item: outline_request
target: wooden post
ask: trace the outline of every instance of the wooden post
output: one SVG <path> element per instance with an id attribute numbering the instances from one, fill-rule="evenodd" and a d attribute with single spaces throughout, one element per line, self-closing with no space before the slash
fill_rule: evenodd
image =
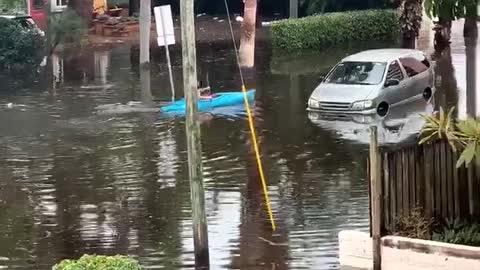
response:
<path id="1" fill-rule="evenodd" d="M 201 138 L 199 122 L 197 121 L 198 107 L 197 75 L 196 66 L 195 31 L 194 20 L 194 0 L 181 0 L 181 26 L 183 72 L 184 90 L 186 101 L 186 132 L 187 140 L 188 162 L 191 196 L 195 258 L 196 267 L 209 267 L 208 233 L 205 209 L 205 204 L 203 180 L 203 172 L 201 154 Z"/>
<path id="2" fill-rule="evenodd" d="M 433 163 L 432 159 L 434 147 L 430 144 L 425 144 L 423 147 L 423 154 L 425 162 L 424 170 L 425 190 L 425 213 L 427 218 L 433 217 L 434 199 L 434 189 L 432 184 L 434 175 L 432 175 L 433 167 Z"/>
<path id="3" fill-rule="evenodd" d="M 148 65 L 150 61 L 150 42 L 151 20 L 151 0 L 141 0 L 140 5 L 140 14 L 139 18 L 140 28 L 140 66 Z"/>
<path id="4" fill-rule="evenodd" d="M 468 189 L 468 193 L 469 211 L 470 217 L 474 217 L 475 213 L 475 209 L 474 192 L 474 186 L 473 182 L 474 180 L 474 162 L 467 167 L 467 177 Z"/>
<path id="5" fill-rule="evenodd" d="M 373 258 L 373 270 L 381 270 L 381 228 L 382 224 L 381 220 L 382 214 L 382 202 L 381 204 L 382 196 L 381 169 L 380 156 L 378 146 L 378 141 L 377 126 L 371 126 L 370 129 L 370 172 L 371 198 L 372 219 L 371 224 L 372 228 Z"/>
<path id="6" fill-rule="evenodd" d="M 298 0 L 289 0 L 289 18 L 298 18 Z"/>

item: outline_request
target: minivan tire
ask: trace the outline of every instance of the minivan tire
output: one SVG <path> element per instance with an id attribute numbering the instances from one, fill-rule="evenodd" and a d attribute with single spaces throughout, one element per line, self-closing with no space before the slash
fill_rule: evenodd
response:
<path id="1" fill-rule="evenodd" d="M 426 88 L 423 93 L 422 95 L 423 97 L 426 101 L 430 100 L 430 99 L 432 96 L 432 92 L 431 88 Z"/>
<path id="2" fill-rule="evenodd" d="M 382 117 L 386 116 L 388 114 L 389 108 L 389 104 L 385 102 L 380 103 L 377 107 L 377 114 Z"/>

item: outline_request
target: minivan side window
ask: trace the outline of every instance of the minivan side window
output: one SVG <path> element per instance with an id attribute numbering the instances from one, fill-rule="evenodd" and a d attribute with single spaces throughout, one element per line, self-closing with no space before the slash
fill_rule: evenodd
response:
<path id="1" fill-rule="evenodd" d="M 419 59 L 412 57 L 405 57 L 400 59 L 400 61 L 402 65 L 405 69 L 408 76 L 408 77 L 412 77 L 425 71 L 429 68 L 430 64 L 427 59 L 423 56 Z"/>
<path id="2" fill-rule="evenodd" d="M 395 80 L 402 81 L 404 78 L 404 76 L 399 64 L 397 61 L 395 61 L 390 64 L 387 74 L 387 76 L 386 80 L 397 79 Z"/>

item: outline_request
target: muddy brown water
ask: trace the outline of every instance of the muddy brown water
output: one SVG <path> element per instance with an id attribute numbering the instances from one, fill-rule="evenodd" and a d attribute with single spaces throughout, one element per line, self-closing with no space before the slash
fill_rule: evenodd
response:
<path id="1" fill-rule="evenodd" d="M 184 119 L 168 117 L 156 112 L 159 106 L 172 98 L 162 49 L 154 49 L 154 63 L 149 73 L 137 70 L 138 50 L 129 46 L 121 46 L 108 51 L 85 51 L 54 57 L 51 75 L 56 75 L 55 86 L 50 76 L 0 86 L 0 164 L 0 269 L 46 270 L 63 258 L 77 258 L 83 254 L 127 254 L 139 260 L 146 269 L 192 269 L 194 264 Z M 436 59 L 437 94 L 432 102 L 419 101 L 397 108 L 385 119 L 337 119 L 305 112 L 306 102 L 319 77 L 342 57 L 364 48 L 332 49 L 295 55 L 272 52 L 268 45 L 260 45 L 255 70 L 247 74 L 248 87 L 257 89 L 255 115 L 274 214 L 280 229 L 273 234 L 270 230 L 248 134 L 248 127 L 243 113 L 224 111 L 214 115 L 202 115 L 202 143 L 212 269 L 338 269 L 337 235 L 340 230 L 349 229 L 368 231 L 368 198 L 365 174 L 368 127 L 373 122 L 380 127 L 381 141 L 397 144 L 414 139 L 423 123 L 419 115 L 449 104 L 458 106 L 458 117 L 477 113 L 478 81 L 467 85 L 467 81 L 480 77 L 467 75 L 479 58 L 478 48 L 466 48 L 457 23 L 452 48 L 437 54 L 431 48 L 431 39 L 425 34 L 418 46 Z M 239 89 L 239 78 L 230 44 L 199 44 L 199 77 L 208 79 L 215 92 Z M 181 69 L 178 50 L 172 53 L 177 93 L 176 98 L 181 97 Z M 4 89 L 13 84 L 16 89 Z"/>

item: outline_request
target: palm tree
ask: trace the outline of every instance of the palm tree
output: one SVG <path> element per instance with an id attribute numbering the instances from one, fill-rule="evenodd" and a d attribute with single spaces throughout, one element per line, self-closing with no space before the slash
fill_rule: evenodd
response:
<path id="1" fill-rule="evenodd" d="M 402 32 L 402 46 L 406 48 L 415 48 L 415 41 L 418 36 L 421 25 L 423 12 L 422 4 L 422 0 L 404 0 L 401 5 L 400 8 L 401 13 L 400 20 Z"/>
<path id="2" fill-rule="evenodd" d="M 466 37 L 470 37 L 474 39 L 478 36 L 477 20 L 478 18 L 478 9 L 479 1 L 477 0 L 463 0 L 465 3 L 465 15 L 464 36 Z"/>

